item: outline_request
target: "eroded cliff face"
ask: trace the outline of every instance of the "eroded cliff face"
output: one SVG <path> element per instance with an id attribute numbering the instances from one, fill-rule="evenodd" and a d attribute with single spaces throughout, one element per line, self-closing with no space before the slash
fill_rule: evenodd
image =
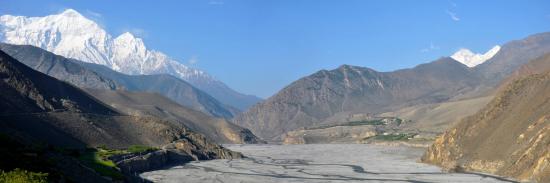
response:
<path id="1" fill-rule="evenodd" d="M 521 78 L 512 82 L 502 89 L 496 97 L 483 109 L 474 115 L 464 119 L 456 126 L 437 138 L 434 144 L 430 147 L 422 158 L 423 162 L 435 164 L 451 170 L 481 171 L 515 178 L 522 181 L 550 182 L 550 75 L 548 71 L 541 73 Z"/>

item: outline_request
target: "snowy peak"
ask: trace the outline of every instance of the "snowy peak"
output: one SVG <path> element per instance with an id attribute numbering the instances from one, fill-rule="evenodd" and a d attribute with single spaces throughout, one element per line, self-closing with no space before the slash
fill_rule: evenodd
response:
<path id="1" fill-rule="evenodd" d="M 48 25 L 64 30 L 88 30 L 88 32 L 93 32 L 104 31 L 97 23 L 85 17 L 74 9 L 67 9 L 59 14 L 47 16 L 43 18 L 37 19 L 27 18 L 34 20 L 40 20 L 35 22 L 43 22 L 46 26 Z"/>
<path id="2" fill-rule="evenodd" d="M 132 34 L 130 32 L 126 32 L 122 34 L 115 39 L 128 40 L 133 40 L 137 38 Z"/>
<path id="3" fill-rule="evenodd" d="M 67 17 L 83 17 L 80 13 L 73 9 L 67 9 L 60 14 L 59 15 Z"/>
<path id="4" fill-rule="evenodd" d="M 147 50 L 144 43 L 142 39 L 138 38 L 137 38 L 132 34 L 128 32 L 126 32 L 114 39 L 114 46 L 121 51 L 127 52 L 127 54 L 132 54 L 136 53 L 144 58 L 147 51 Z"/>
<path id="5" fill-rule="evenodd" d="M 68 9 L 60 13 L 42 17 L 33 17 L 5 15 L 0 17 L 0 41 L 12 44 L 23 45 L 33 45 L 63 56 L 76 59 L 83 61 L 107 66 L 114 70 L 128 74 L 170 74 L 181 78 L 185 80 L 192 78 L 207 80 L 212 80 L 214 79 L 203 72 L 188 67 L 160 52 L 147 49 L 142 39 L 136 37 L 132 34 L 128 32 L 122 34 L 115 38 L 109 34 L 95 22 L 85 17 L 77 11 L 73 9 Z"/>
<path id="6" fill-rule="evenodd" d="M 474 53 L 470 50 L 465 48 L 462 48 L 453 54 L 451 57 L 452 58 L 457 61 L 469 67 L 474 67 L 482 63 L 483 63 L 491 58 L 500 50 L 500 47 L 498 44 L 484 54 Z"/>
<path id="7" fill-rule="evenodd" d="M 0 17 L 0 41 L 12 44 L 25 45 L 31 45 L 36 46 L 66 57 L 73 58 L 85 61 L 107 65 L 112 62 L 100 54 L 109 52 L 109 42 L 110 36 L 96 23 L 86 18 L 76 11 L 72 9 L 68 9 L 58 14 L 41 17 L 30 17 L 5 15 Z"/>

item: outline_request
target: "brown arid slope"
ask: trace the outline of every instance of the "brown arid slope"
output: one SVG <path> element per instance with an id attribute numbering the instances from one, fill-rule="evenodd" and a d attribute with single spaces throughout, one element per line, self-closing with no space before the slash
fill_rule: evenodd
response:
<path id="1" fill-rule="evenodd" d="M 525 68 L 530 68 L 534 65 L 541 66 L 541 62 L 550 63 L 550 57 L 546 56 L 532 62 L 518 70 L 517 74 L 512 77 L 519 78 L 508 82 L 488 105 L 474 115 L 466 118 L 439 137 L 423 156 L 422 161 L 439 165 L 448 169 L 486 172 L 516 178 L 523 181 L 550 182 L 550 70 L 542 68 L 525 72 Z M 528 74 L 542 72 L 542 73 L 522 77 L 523 73 Z"/>
<path id="2" fill-rule="evenodd" d="M 215 118 L 195 110 L 184 107 L 158 94 L 141 92 L 118 91 L 94 89 L 86 89 L 87 92 L 119 111 L 132 116 L 153 116 L 170 121 L 177 124 L 183 124 L 192 130 L 200 133 L 218 143 L 235 143 L 239 144 L 250 143 L 257 143 L 261 140 L 255 136 L 249 130 L 233 124 L 222 118 Z"/>

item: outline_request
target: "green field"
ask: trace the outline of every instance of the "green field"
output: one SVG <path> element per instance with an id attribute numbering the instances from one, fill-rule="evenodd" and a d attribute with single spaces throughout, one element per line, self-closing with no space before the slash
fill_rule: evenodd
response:
<path id="1" fill-rule="evenodd" d="M 367 138 L 370 139 L 374 140 L 391 141 L 405 141 L 410 139 L 408 138 L 412 138 L 417 134 L 410 134 L 402 133 L 400 134 L 392 134 L 382 135 L 378 135 L 371 137 Z"/>
<path id="2" fill-rule="evenodd" d="M 386 125 L 385 121 L 383 120 L 387 118 L 381 118 L 383 119 L 368 120 L 352 121 L 340 124 L 338 124 L 328 125 L 315 127 L 307 128 L 308 130 L 321 129 L 329 128 L 333 127 L 342 126 L 354 126 L 373 125 Z M 399 125 L 403 122 L 403 120 L 398 118 L 395 118 L 395 122 Z"/>
<path id="3" fill-rule="evenodd" d="M 79 159 L 80 160 L 89 167 L 93 169 L 101 175 L 110 177 L 117 180 L 122 180 L 123 176 L 121 172 L 117 169 L 115 163 L 107 159 L 110 156 L 122 153 L 122 151 L 116 150 L 107 150 L 99 148 L 100 149 L 89 149 L 80 156 Z"/>
<path id="4" fill-rule="evenodd" d="M 125 149 L 120 150 L 114 149 L 108 149 L 104 147 L 90 148 L 80 155 L 79 159 L 83 162 L 88 166 L 93 169 L 101 175 L 110 177 L 116 180 L 121 180 L 124 178 L 122 174 L 118 169 L 113 161 L 109 160 L 108 158 L 115 155 L 118 155 L 134 153 L 138 153 L 150 151 L 157 150 L 157 148 L 139 145 L 133 145 Z"/>
<path id="5" fill-rule="evenodd" d="M 47 183 L 48 181 L 48 173 L 33 172 L 25 170 L 19 169 L 14 169 L 14 170 L 7 172 L 0 170 L 0 182 L 4 183 Z"/>

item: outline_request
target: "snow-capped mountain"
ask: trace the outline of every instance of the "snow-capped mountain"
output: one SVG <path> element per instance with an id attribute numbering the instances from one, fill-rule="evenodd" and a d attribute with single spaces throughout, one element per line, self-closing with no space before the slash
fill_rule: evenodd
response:
<path id="1" fill-rule="evenodd" d="M 485 53 L 484 54 L 474 53 L 468 49 L 463 48 L 453 54 L 451 57 L 452 58 L 457 61 L 469 67 L 474 67 L 488 60 L 494 56 L 500 50 L 500 46 L 497 45 Z"/>
<path id="2" fill-rule="evenodd" d="M 134 75 L 147 74 L 170 74 L 189 82 L 198 88 L 205 91 L 222 102 L 239 108 L 244 109 L 260 100 L 256 97 L 239 93 L 233 90 L 203 71 L 186 66 L 164 54 L 147 48 L 142 40 L 127 32 L 115 37 L 109 34 L 95 22 L 85 17 L 73 9 L 67 9 L 61 13 L 42 17 L 31 17 L 6 15 L 0 16 L 0 41 L 12 44 L 36 46 L 66 57 L 77 59 L 82 61 L 104 65 L 118 72 Z M 242 101 L 249 101 L 243 105 Z"/>

